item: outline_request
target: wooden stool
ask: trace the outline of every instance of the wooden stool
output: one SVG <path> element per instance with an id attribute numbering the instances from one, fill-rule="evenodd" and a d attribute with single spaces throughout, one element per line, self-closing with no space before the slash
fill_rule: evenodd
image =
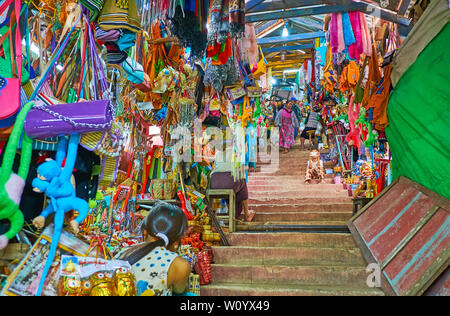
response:
<path id="1" fill-rule="evenodd" d="M 314 148 L 313 147 L 313 143 L 312 138 L 314 136 L 314 140 L 316 139 L 314 135 L 316 135 L 315 134 L 315 130 L 310 130 L 305 132 L 307 133 L 307 134 L 309 138 L 310 144 L 310 149 Z M 315 144 L 315 141 L 314 142 Z"/>
<path id="2" fill-rule="evenodd" d="M 228 199 L 228 215 L 224 216 L 215 216 L 219 220 L 228 220 L 228 226 L 231 233 L 235 232 L 235 194 L 233 189 L 209 189 L 206 193 L 207 198 L 209 203 L 209 207 L 212 211 L 212 200 L 215 198 L 223 198 Z"/>

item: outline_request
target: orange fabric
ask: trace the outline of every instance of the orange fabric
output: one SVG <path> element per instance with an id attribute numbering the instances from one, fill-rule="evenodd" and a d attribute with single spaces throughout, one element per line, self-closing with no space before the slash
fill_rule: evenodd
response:
<path id="1" fill-rule="evenodd" d="M 389 96 L 391 83 L 391 79 L 392 65 L 385 66 L 383 82 L 376 91 L 371 97 L 367 108 L 373 108 L 373 118 L 372 123 L 374 123 L 377 130 L 384 131 L 384 129 L 388 124 L 387 111 L 387 107 L 389 100 Z"/>
<path id="2" fill-rule="evenodd" d="M 372 95 L 376 89 L 377 86 L 381 79 L 381 74 L 380 74 L 375 45 L 372 45 L 372 54 L 369 58 L 369 71 L 368 78 L 364 91 L 364 97 L 362 102 L 362 106 L 367 107 L 367 106 Z"/>
<path id="3" fill-rule="evenodd" d="M 359 68 L 356 63 L 355 61 L 350 61 L 348 66 L 347 67 L 347 80 L 349 88 L 353 90 L 356 86 L 357 83 L 359 79 Z"/>
<path id="4" fill-rule="evenodd" d="M 348 68 L 346 65 L 343 70 L 341 74 L 341 76 L 339 82 L 339 89 L 343 95 L 349 89 L 348 84 L 347 73 L 348 75 Z"/>

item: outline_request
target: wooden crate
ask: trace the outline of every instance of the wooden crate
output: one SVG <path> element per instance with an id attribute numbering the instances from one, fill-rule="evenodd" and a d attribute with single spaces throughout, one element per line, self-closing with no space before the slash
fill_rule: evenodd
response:
<path id="1" fill-rule="evenodd" d="M 380 286 L 387 295 L 422 295 L 425 291 L 445 270 L 449 266 L 450 258 L 450 201 L 414 182 L 404 177 L 400 177 L 349 220 L 348 226 L 368 263 L 377 263 L 381 270 L 382 281 Z"/>

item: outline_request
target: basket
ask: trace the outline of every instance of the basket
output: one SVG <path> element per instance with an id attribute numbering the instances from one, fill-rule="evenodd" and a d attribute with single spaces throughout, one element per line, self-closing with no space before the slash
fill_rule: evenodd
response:
<path id="1" fill-rule="evenodd" d="M 171 199 L 175 196 L 176 192 L 175 188 L 174 187 L 174 181 L 170 179 L 153 179 L 151 182 L 150 189 L 150 193 L 154 199 L 167 200 Z"/>

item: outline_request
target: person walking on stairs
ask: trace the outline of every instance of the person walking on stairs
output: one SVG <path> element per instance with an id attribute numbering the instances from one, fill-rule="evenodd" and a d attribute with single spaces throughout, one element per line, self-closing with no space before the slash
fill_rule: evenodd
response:
<path id="1" fill-rule="evenodd" d="M 280 147 L 284 148 L 285 153 L 289 152 L 290 147 L 295 144 L 295 129 L 299 129 L 299 122 L 295 114 L 292 109 L 293 101 L 290 101 L 277 115 L 275 122 L 275 126 L 280 127 Z"/>

